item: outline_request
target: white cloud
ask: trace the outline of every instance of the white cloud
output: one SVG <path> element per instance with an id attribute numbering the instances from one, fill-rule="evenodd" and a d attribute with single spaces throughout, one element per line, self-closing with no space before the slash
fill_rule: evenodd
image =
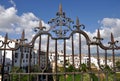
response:
<path id="1" fill-rule="evenodd" d="M 17 11 L 18 12 L 16 8 L 14 7 L 10 7 L 6 9 L 2 6 L 0 6 L 0 32 L 5 32 L 12 33 L 13 35 L 17 33 L 17 34 L 21 34 L 22 30 L 25 29 L 26 37 L 29 41 L 32 39 L 35 34 L 34 32 L 33 34 L 33 28 L 39 26 L 39 18 L 35 16 L 32 12 L 24 13 L 21 15 L 17 15 Z M 109 39 L 110 41 L 110 33 L 112 32 L 114 35 L 115 39 L 118 39 L 120 42 L 120 31 L 119 33 L 120 25 L 120 19 L 118 18 L 104 18 L 104 19 L 100 21 L 99 19 L 99 24 L 101 24 L 101 30 L 100 28 L 101 37 L 105 38 L 104 39 L 104 40 Z M 88 31 L 82 30 L 85 31 L 87 33 L 91 40 L 93 40 L 93 37 L 97 35 L 97 30 L 96 28 L 95 32 L 92 33 Z M 84 49 L 86 48 L 86 41 L 84 37 L 82 35 L 82 49 L 86 51 L 88 49 Z M 78 49 L 78 43 L 79 45 L 78 40 L 78 35 L 77 33 L 74 37 L 75 43 L 75 49 Z M 70 51 L 71 49 L 71 39 L 69 40 L 67 40 L 67 51 Z M 43 26 L 47 27 L 48 30 L 49 26 L 48 24 L 47 24 L 43 21 L 42 20 Z M 54 47 L 55 45 L 55 41 L 51 41 L 50 44 L 51 47 Z M 63 45 L 63 42 L 59 47 L 60 50 L 63 49 L 61 45 Z M 38 41 L 36 41 L 35 45 L 38 47 Z M 43 42 L 41 43 L 46 45 L 45 41 L 41 41 Z M 54 48 L 50 48 L 50 50 L 54 50 Z M 46 50 L 46 48 L 43 44 L 43 48 L 45 48 Z"/>
<path id="2" fill-rule="evenodd" d="M 13 0 L 9 0 L 9 2 L 14 6 L 12 7 L 16 7 L 16 5 L 14 1 Z"/>
<path id="3" fill-rule="evenodd" d="M 13 32 L 12 22 L 13 23 L 15 23 L 17 21 L 18 17 L 16 15 L 17 9 L 16 11 L 14 7 L 12 7 L 5 9 L 4 7 L 0 6 L 0 31 L 3 32 L 3 31 L 6 32 Z"/>
<path id="4" fill-rule="evenodd" d="M 14 7 L 10 7 L 6 9 L 2 6 L 0 6 L 0 32 L 6 32 L 14 34 L 12 35 L 17 34 L 22 34 L 20 33 L 24 30 L 22 29 L 25 29 L 26 37 L 29 39 L 27 40 L 32 40 L 29 38 L 32 38 L 34 30 L 33 32 L 33 29 L 38 26 L 39 26 L 39 18 L 35 16 L 32 12 L 24 13 L 23 14 L 19 16 L 18 14 L 17 16 L 17 9 Z M 47 28 L 50 26 L 43 21 L 42 22 L 43 26 L 46 26 Z"/>
<path id="5" fill-rule="evenodd" d="M 115 38 L 119 38 L 120 36 L 120 30 L 119 32 L 120 26 L 120 19 L 118 18 L 104 18 L 101 22 L 102 26 L 101 27 L 101 35 L 105 38 L 110 38 L 110 33 L 114 33 L 113 34 Z"/>

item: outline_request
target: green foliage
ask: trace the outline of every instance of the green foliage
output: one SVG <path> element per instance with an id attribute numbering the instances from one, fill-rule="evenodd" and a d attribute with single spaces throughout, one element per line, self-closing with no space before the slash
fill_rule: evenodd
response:
<path id="1" fill-rule="evenodd" d="M 92 79 L 92 81 L 98 81 L 98 77 L 93 73 L 91 73 L 90 76 Z"/>
<path id="2" fill-rule="evenodd" d="M 86 73 L 84 74 L 83 74 L 81 78 L 83 78 L 83 81 L 89 81 L 90 79 L 89 75 L 90 74 Z"/>
<path id="3" fill-rule="evenodd" d="M 70 75 L 67 77 L 67 81 L 73 81 L 73 77 L 74 76 Z"/>
<path id="4" fill-rule="evenodd" d="M 58 67 L 59 72 L 64 72 L 64 67 Z"/>
<path id="5" fill-rule="evenodd" d="M 18 67 L 14 67 L 16 66 L 12 67 L 12 68 L 11 72 L 14 73 L 14 72 L 17 73 L 15 72 L 19 73 L 24 71 Z"/>
<path id="6" fill-rule="evenodd" d="M 11 73 L 14 73 L 10 76 L 12 77 L 12 81 L 16 81 L 20 79 L 22 81 L 28 81 L 28 77 L 30 80 L 31 81 L 33 81 L 31 80 L 35 77 L 32 75 L 24 75 L 14 74 L 17 73 L 23 73 L 23 70 L 18 67 L 13 67 L 11 71 Z"/>
<path id="7" fill-rule="evenodd" d="M 65 79 L 66 77 L 66 81 L 73 81 L 73 76 L 75 80 L 76 81 L 90 81 L 90 76 L 92 80 L 93 81 L 98 81 L 98 77 L 93 73 L 91 74 L 86 73 L 82 75 L 80 74 L 68 75 L 66 75 Z M 64 76 L 62 75 L 59 76 L 59 81 L 64 81 Z M 82 80 L 80 79 L 83 78 Z"/>
<path id="8" fill-rule="evenodd" d="M 118 69 L 120 72 L 120 61 L 117 61 L 116 64 L 117 71 Z"/>
<path id="9" fill-rule="evenodd" d="M 79 71 L 86 72 L 88 68 L 87 68 L 86 64 L 82 63 L 84 64 L 81 64 L 80 69 L 81 70 Z"/>
<path id="10" fill-rule="evenodd" d="M 113 74 L 113 72 L 111 68 L 107 65 L 107 66 L 102 65 L 101 67 L 103 71 L 104 71 L 110 74 Z"/>
<path id="11" fill-rule="evenodd" d="M 80 81 L 81 77 L 81 74 L 76 74 L 75 77 L 75 81 Z"/>
<path id="12" fill-rule="evenodd" d="M 77 75 L 79 74 L 75 75 L 67 75 L 65 76 L 66 80 L 67 81 L 73 81 L 73 76 L 75 80 L 76 81 L 80 81 L 81 75 Z M 60 77 L 59 80 L 60 81 L 64 81 L 64 76 L 62 75 L 60 76 L 58 77 Z"/>
<path id="13" fill-rule="evenodd" d="M 66 67 L 66 72 L 74 72 L 75 70 L 75 69 L 73 65 L 69 65 L 67 69 Z"/>
<path id="14" fill-rule="evenodd" d="M 31 68 L 31 72 L 41 72 L 39 68 L 39 65 L 33 65 L 35 66 Z"/>
<path id="15" fill-rule="evenodd" d="M 120 81 L 120 72 L 117 72 L 116 75 L 117 81 Z"/>
<path id="16" fill-rule="evenodd" d="M 19 75 L 21 76 L 14 74 L 13 73 L 12 80 L 12 81 L 16 81 L 20 79 L 22 81 L 28 81 L 28 78 L 31 79 L 29 81 L 33 81 L 34 76 L 32 75 Z"/>

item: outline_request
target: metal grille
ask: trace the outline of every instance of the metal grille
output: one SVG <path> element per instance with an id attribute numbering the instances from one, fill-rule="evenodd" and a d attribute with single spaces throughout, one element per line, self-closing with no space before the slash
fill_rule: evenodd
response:
<path id="1" fill-rule="evenodd" d="M 2 81 L 6 80 L 5 76 L 9 74 L 9 78 L 7 80 L 13 81 L 17 80 L 22 81 L 25 76 L 28 78 L 24 80 L 27 81 L 118 81 L 120 80 L 116 76 L 119 72 L 116 65 L 115 53 L 120 49 L 120 47 L 115 44 L 119 41 L 115 41 L 112 32 L 111 35 L 111 41 L 109 42 L 109 46 L 105 46 L 102 42 L 103 38 L 101 38 L 99 29 L 98 28 L 97 36 L 93 38 L 95 41 L 90 40 L 90 39 L 86 32 L 81 29 L 81 26 L 84 30 L 85 26 L 84 25 L 79 23 L 79 21 L 78 17 L 77 17 L 75 26 L 71 18 L 66 17 L 65 11 L 64 13 L 60 4 L 59 9 L 59 10 L 56 14 L 56 18 L 52 18 L 48 23 L 50 24 L 50 28 L 48 30 L 47 28 L 42 26 L 42 22 L 40 21 L 39 25 L 40 26 L 35 28 L 36 34 L 32 39 L 30 43 L 25 43 L 25 40 L 24 31 L 23 31 L 21 39 L 16 43 L 16 47 L 15 48 L 11 48 L 8 44 L 12 42 L 8 40 L 8 37 L 6 33 L 5 40 L 0 42 L 2 45 L 0 46 L 0 50 L 4 50 L 4 55 L 2 69 Z M 6 74 L 4 71 L 6 50 L 10 50 L 13 52 L 13 56 L 14 58 L 14 51 L 18 50 L 19 48 L 21 53 L 20 60 L 19 71 L 17 72 L 13 72 Z M 22 58 L 24 47 L 30 48 L 29 49 L 29 55 L 26 57 L 30 59 L 29 60 L 27 72 L 21 72 L 20 69 L 22 69 Z M 32 65 L 32 60 L 31 60 L 33 56 L 32 53 L 33 53 L 33 49 L 37 47 L 37 52 L 38 56 L 36 65 L 34 65 L 35 63 Z M 108 63 L 108 53 L 111 52 L 111 58 L 112 56 L 111 63 L 111 67 Z M 83 62 L 83 57 L 82 52 L 86 50 L 86 56 L 84 56 L 87 62 Z M 93 57 L 97 59 L 96 60 L 98 67 L 96 68 L 92 62 L 93 60 L 94 62 Z M 68 52 L 68 48 L 67 46 L 69 40 L 69 42 L 71 47 L 70 51 L 71 51 L 69 55 Z M 91 49 L 93 45 L 94 46 L 96 53 L 95 51 L 94 57 Z M 101 58 L 101 51 L 102 51 L 104 60 L 103 64 L 102 65 Z M 85 44 L 86 48 L 82 48 L 83 43 L 82 39 L 84 38 L 85 40 Z M 13 57 L 12 60 L 12 67 L 14 67 L 14 59 Z M 76 42 L 75 43 L 75 38 L 77 35 L 77 42 Z M 52 42 L 54 46 L 51 46 L 51 40 Z M 58 51 L 62 51 L 60 53 L 63 53 L 60 55 Z M 45 41 L 44 46 L 42 41 Z M 35 46 L 35 44 L 36 43 L 39 45 Z M 77 43 L 77 47 L 74 45 Z M 78 54 L 76 54 L 76 49 L 77 51 Z M 77 57 L 79 59 L 76 61 Z M 15 56 L 18 57 L 16 54 Z M 53 51 L 50 50 L 52 49 Z M 59 61 L 60 58 L 60 63 Z"/>

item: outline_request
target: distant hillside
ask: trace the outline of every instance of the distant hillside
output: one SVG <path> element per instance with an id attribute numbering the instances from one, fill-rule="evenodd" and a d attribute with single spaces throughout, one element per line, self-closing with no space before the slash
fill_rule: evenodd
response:
<path id="1" fill-rule="evenodd" d="M 115 56 L 120 57 L 120 53 L 115 53 Z M 92 56 L 97 56 L 97 53 L 91 53 Z M 105 53 L 100 53 L 99 56 L 105 56 Z M 112 53 L 107 53 L 108 58 L 110 56 L 112 56 Z"/>

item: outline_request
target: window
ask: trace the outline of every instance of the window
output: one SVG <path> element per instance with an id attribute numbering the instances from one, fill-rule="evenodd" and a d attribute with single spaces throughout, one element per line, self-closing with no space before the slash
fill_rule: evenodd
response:
<path id="1" fill-rule="evenodd" d="M 15 58 L 18 58 L 18 53 L 15 53 Z"/>
<path id="2" fill-rule="evenodd" d="M 18 60 L 15 60 L 15 64 L 17 61 Z"/>
<path id="3" fill-rule="evenodd" d="M 7 67 L 8 72 L 9 71 L 9 67 Z"/>
<path id="4" fill-rule="evenodd" d="M 28 54 L 26 54 L 26 58 L 28 58 Z"/>
<path id="5" fill-rule="evenodd" d="M 24 54 L 21 54 L 21 58 L 24 58 Z"/>
<path id="6" fill-rule="evenodd" d="M 26 60 L 23 60 L 23 64 L 25 61 Z"/>
<path id="7" fill-rule="evenodd" d="M 26 47 L 24 47 L 24 52 L 26 52 Z"/>
<path id="8" fill-rule="evenodd" d="M 29 52 L 29 48 L 27 48 L 26 51 Z"/>
<path id="9" fill-rule="evenodd" d="M 30 58 L 32 58 L 32 54 L 31 53 Z"/>

